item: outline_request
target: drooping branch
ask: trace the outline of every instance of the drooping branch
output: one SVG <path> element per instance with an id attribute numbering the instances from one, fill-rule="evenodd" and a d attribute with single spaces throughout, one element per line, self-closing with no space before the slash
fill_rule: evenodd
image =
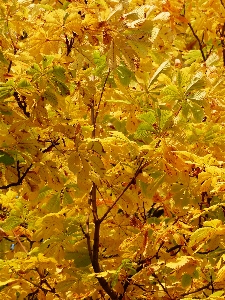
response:
<path id="1" fill-rule="evenodd" d="M 21 185 L 24 179 L 29 171 L 33 165 L 34 164 L 30 164 L 30 165 L 21 176 L 19 163 L 17 160 L 17 172 L 18 178 L 17 182 L 14 182 L 10 183 L 7 185 L 0 186 L 0 190 L 2 190 L 7 189 L 14 186 L 17 186 Z"/>

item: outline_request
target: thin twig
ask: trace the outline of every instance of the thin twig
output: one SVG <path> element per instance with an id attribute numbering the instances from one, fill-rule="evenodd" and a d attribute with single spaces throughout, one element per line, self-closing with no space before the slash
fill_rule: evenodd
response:
<path id="1" fill-rule="evenodd" d="M 182 297 L 192 294 L 196 293 L 205 289 L 208 289 L 211 285 L 211 283 L 208 283 L 208 284 L 202 287 L 190 292 L 184 293 L 180 295 Z"/>
<path id="2" fill-rule="evenodd" d="M 137 177 L 142 171 L 142 169 L 148 164 L 144 163 L 143 165 L 143 161 L 145 160 L 142 160 L 137 170 L 136 171 L 134 176 L 133 177 L 123 190 L 114 202 L 108 209 L 105 213 L 101 218 L 99 221 L 101 222 L 99 223 L 102 223 L 108 215 L 113 208 L 121 198 L 129 187 L 134 183 Z"/>
<path id="3" fill-rule="evenodd" d="M 28 255 L 28 253 L 26 249 L 21 242 L 18 236 L 17 235 L 14 230 L 12 231 L 16 239 L 26 254 Z"/>
<path id="4" fill-rule="evenodd" d="M 205 55 L 203 51 L 202 43 L 197 35 L 194 31 L 193 27 L 192 27 L 191 23 L 188 23 L 188 27 L 189 26 L 191 30 L 199 45 L 200 51 L 204 62 L 205 60 L 206 62 L 206 58 Z"/>
<path id="5" fill-rule="evenodd" d="M 167 294 L 170 299 L 172 299 L 166 287 L 164 287 L 164 286 L 161 282 L 158 277 L 154 272 L 152 275 L 157 281 L 162 288 L 165 293 Z"/>
<path id="6" fill-rule="evenodd" d="M 16 182 L 11 183 L 7 185 L 1 186 L 0 185 L 0 190 L 8 189 L 9 188 L 13 186 L 16 186 L 21 185 L 25 177 L 33 165 L 32 163 L 26 170 L 20 178 L 20 174 L 17 166 L 18 175 L 19 175 L 18 177 L 18 181 Z"/>
<path id="7" fill-rule="evenodd" d="M 95 116 L 95 124 L 99 113 L 99 111 L 100 105 L 102 100 L 103 94 L 105 90 L 106 84 L 111 70 L 109 69 L 104 82 L 100 97 L 96 111 Z"/>
<path id="8" fill-rule="evenodd" d="M 220 0 L 221 5 L 225 8 L 225 6 L 222 0 Z"/>

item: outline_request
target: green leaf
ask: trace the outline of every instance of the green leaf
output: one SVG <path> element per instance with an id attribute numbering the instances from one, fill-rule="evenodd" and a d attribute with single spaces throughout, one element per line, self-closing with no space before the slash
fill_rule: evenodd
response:
<path id="1" fill-rule="evenodd" d="M 170 121 L 172 116 L 172 112 L 167 110 L 161 110 L 160 117 L 160 129 L 167 129 L 165 128 L 171 124 L 168 123 L 172 123 L 168 121 Z"/>
<path id="2" fill-rule="evenodd" d="M 21 79 L 18 84 L 18 87 L 21 88 L 30 89 L 32 87 L 30 83 L 30 82 L 25 79 Z"/>
<path id="3" fill-rule="evenodd" d="M 198 244 L 199 243 L 204 243 L 209 240 L 212 236 L 216 235 L 216 229 L 208 227 L 203 227 L 205 228 L 200 228 L 195 231 L 191 236 L 189 243 L 189 247 L 191 247 Z"/>
<path id="4" fill-rule="evenodd" d="M 144 121 L 150 125 L 154 124 L 156 121 L 155 111 L 154 110 L 150 110 L 146 113 L 138 116 L 138 118 L 142 121 Z"/>
<path id="5" fill-rule="evenodd" d="M 54 66 L 53 68 L 53 72 L 52 72 L 55 77 L 60 81 L 64 82 L 66 78 L 65 73 L 65 69 L 63 67 L 59 66 Z"/>
<path id="6" fill-rule="evenodd" d="M 70 93 L 70 91 L 66 84 L 65 84 L 61 81 L 56 79 L 55 81 L 54 79 L 55 84 L 58 88 L 59 92 L 64 96 L 69 95 Z"/>
<path id="7" fill-rule="evenodd" d="M 65 259 L 68 260 L 74 260 L 74 263 L 77 268 L 80 268 L 85 267 L 91 264 L 90 258 L 88 253 L 87 249 L 83 248 L 78 249 L 80 250 L 76 250 L 73 252 L 65 252 Z"/>
<path id="8" fill-rule="evenodd" d="M 12 165 L 14 162 L 14 158 L 7 153 L 1 150 L 0 151 L 0 163 L 2 163 L 6 165 Z"/>
<path id="9" fill-rule="evenodd" d="M 56 107 L 58 104 L 57 95 L 56 97 L 55 93 L 51 92 L 50 90 L 46 90 L 43 95 L 46 100 L 54 107 Z"/>
<path id="10" fill-rule="evenodd" d="M 57 194 L 53 195 L 50 199 L 46 204 L 46 205 L 43 207 L 47 210 L 52 213 L 56 213 L 60 211 L 60 196 L 58 192 Z"/>
<path id="11" fill-rule="evenodd" d="M 220 297 L 224 295 L 224 291 L 216 291 L 218 292 L 214 292 L 211 296 L 210 294 L 210 298 L 215 298 Z"/>
<path id="12" fill-rule="evenodd" d="M 6 65 L 10 64 L 9 63 L 5 58 L 3 53 L 0 49 L 0 62 L 1 62 Z"/>
<path id="13" fill-rule="evenodd" d="M 187 93 L 195 89 L 199 89 L 204 88 L 205 83 L 204 79 L 203 74 L 202 72 L 197 72 L 192 79 L 190 83 L 187 87 L 186 89 L 186 93 Z"/>
<path id="14" fill-rule="evenodd" d="M 74 203 L 73 202 L 73 200 L 70 194 L 66 191 L 64 192 L 63 203 L 65 205 Z"/>
<path id="15" fill-rule="evenodd" d="M 199 122 L 201 122 L 204 116 L 204 111 L 202 107 L 197 104 L 192 102 L 189 106 L 193 115 L 194 119 Z"/>
<path id="16" fill-rule="evenodd" d="M 119 78 L 121 83 L 123 84 L 121 85 L 128 86 L 130 84 L 132 77 L 133 74 L 132 73 L 126 66 L 119 66 L 118 68 L 117 66 L 116 72 Z"/>
<path id="17" fill-rule="evenodd" d="M 76 283 L 76 281 L 72 279 L 67 279 L 69 280 L 60 281 L 62 282 L 57 283 L 55 287 L 57 293 L 58 292 L 67 292 L 74 283 Z"/>
<path id="18" fill-rule="evenodd" d="M 2 225 L 3 226 L 1 226 L 3 230 L 8 231 L 12 230 L 13 229 L 17 226 L 21 224 L 22 222 L 21 218 L 16 216 L 9 216 L 6 220 Z"/>
<path id="19" fill-rule="evenodd" d="M 52 61 L 54 60 L 54 56 L 52 55 L 44 55 L 43 57 L 42 64 L 44 69 L 48 67 L 50 64 L 51 66 Z"/>
<path id="20" fill-rule="evenodd" d="M 182 277 L 181 281 L 182 287 L 186 288 L 186 287 L 190 286 L 192 282 L 192 278 L 189 274 L 185 273 Z"/>
<path id="21" fill-rule="evenodd" d="M 162 91 L 162 97 L 163 95 L 162 101 L 166 103 L 180 99 L 180 93 L 175 85 L 169 85 L 165 87 Z"/>

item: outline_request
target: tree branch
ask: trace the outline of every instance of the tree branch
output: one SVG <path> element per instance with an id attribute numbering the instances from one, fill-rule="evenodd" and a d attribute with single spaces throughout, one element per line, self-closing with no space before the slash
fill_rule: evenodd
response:
<path id="1" fill-rule="evenodd" d="M 30 113 L 27 111 L 27 107 L 26 100 L 25 102 L 26 97 L 22 95 L 20 99 L 19 93 L 15 91 L 13 94 L 13 95 L 16 100 L 19 107 L 23 112 L 25 116 L 30 117 Z"/>
<path id="2" fill-rule="evenodd" d="M 206 58 L 205 55 L 203 51 L 202 43 L 197 35 L 194 31 L 193 27 L 192 27 L 191 23 L 188 23 L 188 27 L 189 26 L 191 30 L 199 45 L 199 48 L 204 62 L 205 60 L 206 62 Z"/>
<path id="3" fill-rule="evenodd" d="M 101 218 L 99 221 L 101 222 L 99 223 L 102 223 L 108 215 L 113 208 L 124 194 L 127 190 L 135 181 L 137 177 L 142 171 L 145 166 L 147 166 L 148 162 L 147 165 L 145 162 L 143 165 L 143 161 L 145 160 L 142 160 L 140 164 L 133 177 L 123 190 L 114 202 L 108 209 L 105 213 Z"/>
<path id="4" fill-rule="evenodd" d="M 18 181 L 16 182 L 11 183 L 7 185 L 1 186 L 0 185 L 0 190 L 8 189 L 9 188 L 15 186 L 21 185 L 25 177 L 33 165 L 33 164 L 30 165 L 23 174 L 21 177 L 20 173 L 20 169 L 18 161 L 17 163 L 17 167 L 18 177 Z"/>
<path id="5" fill-rule="evenodd" d="M 154 272 L 152 275 L 157 281 L 162 288 L 164 292 L 168 295 L 169 299 L 173 299 L 172 298 L 169 293 L 166 287 L 164 287 L 164 286 L 161 282 L 158 277 Z"/>
<path id="6" fill-rule="evenodd" d="M 211 285 L 211 283 L 208 283 L 208 284 L 191 292 L 184 293 L 180 295 L 182 297 L 192 294 L 196 293 L 205 289 L 208 289 Z"/>
<path id="7" fill-rule="evenodd" d="M 99 113 L 100 103 L 101 105 L 102 98 L 106 85 L 109 75 L 111 70 L 109 69 L 104 82 L 100 97 L 96 111 L 94 119 L 94 122 L 95 124 Z"/>

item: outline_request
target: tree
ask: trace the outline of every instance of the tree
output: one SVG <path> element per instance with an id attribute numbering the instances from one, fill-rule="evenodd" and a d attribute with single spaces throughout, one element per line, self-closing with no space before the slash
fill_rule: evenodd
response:
<path id="1" fill-rule="evenodd" d="M 0 218 L 0 266 L 1 270 L 0 293 L 2 299 L 173 299 L 222 299 L 224 295 L 225 267 L 225 229 L 224 114 L 225 21 L 224 16 L 225 5 L 223 1 L 178 1 L 101 0 L 89 1 L 39 0 L 3 0 L 0 5 L 0 36 L 0 111 L 1 115 L 0 138 Z"/>

